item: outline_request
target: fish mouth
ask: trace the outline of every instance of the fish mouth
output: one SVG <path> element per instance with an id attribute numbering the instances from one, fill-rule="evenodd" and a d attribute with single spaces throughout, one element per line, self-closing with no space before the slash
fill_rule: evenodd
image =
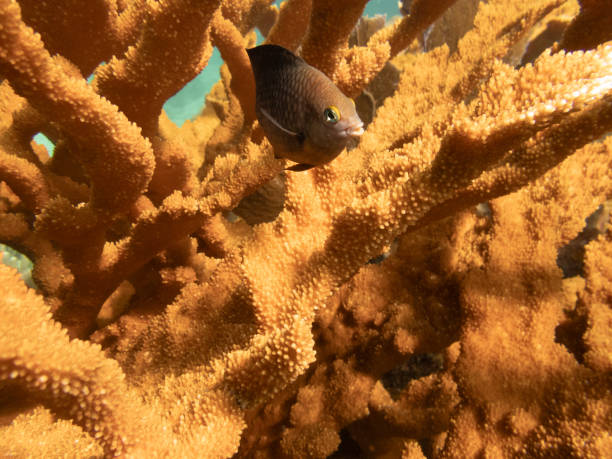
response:
<path id="1" fill-rule="evenodd" d="M 344 132 L 345 136 L 350 137 L 357 138 L 361 136 L 364 133 L 363 124 L 361 121 L 359 124 L 355 124 L 348 127 L 344 129 Z"/>

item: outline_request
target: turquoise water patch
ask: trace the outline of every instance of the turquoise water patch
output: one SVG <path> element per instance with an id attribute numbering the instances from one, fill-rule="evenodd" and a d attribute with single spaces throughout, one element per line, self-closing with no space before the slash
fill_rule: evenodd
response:
<path id="1" fill-rule="evenodd" d="M 33 265 L 29 258 L 6 245 L 0 243 L 0 258 L 2 263 L 16 269 L 20 274 L 26 285 L 32 288 L 36 288 L 31 275 Z"/>
<path id="2" fill-rule="evenodd" d="M 53 154 L 55 146 L 53 142 L 47 137 L 42 133 L 39 133 L 34 136 L 33 135 L 33 139 L 37 144 L 45 146 L 50 157 L 54 155 Z"/>
<path id="3" fill-rule="evenodd" d="M 219 80 L 220 76 L 219 70 L 223 62 L 220 55 L 219 51 L 215 48 L 208 64 L 199 75 L 190 82 L 164 104 L 163 108 L 171 120 L 180 127 L 186 120 L 191 119 L 198 115 L 203 107 L 206 96 L 214 84 Z"/>
<path id="4" fill-rule="evenodd" d="M 400 14 L 397 0 L 370 0 L 366 6 L 364 11 L 364 15 L 370 16 L 374 16 L 378 14 L 386 14 L 388 20 L 392 17 Z"/>

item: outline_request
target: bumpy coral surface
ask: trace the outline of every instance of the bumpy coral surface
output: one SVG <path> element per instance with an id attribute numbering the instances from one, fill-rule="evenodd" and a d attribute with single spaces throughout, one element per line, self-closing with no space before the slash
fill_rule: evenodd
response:
<path id="1" fill-rule="evenodd" d="M 268 0 L 108 0 L 76 1 L 0 0 L 0 242 L 30 257 L 35 288 L 27 287 L 13 268 L 0 265 L 0 452 L 11 457 L 387 457 L 604 457 L 612 452 L 612 229 L 607 201 L 612 196 L 612 3 L 608 0 L 458 0 L 402 2 L 402 16 L 386 22 L 360 20 L 367 0 L 285 0 L 278 8 Z M 368 114 L 365 135 L 330 164 L 304 172 L 283 171 L 292 163 L 277 159 L 254 115 L 254 82 L 245 48 L 254 45 L 257 27 L 268 42 L 285 46 L 325 73 Z M 215 46 L 225 63 L 200 115 L 179 128 L 167 119 L 162 104 L 205 68 Z M 56 145 L 52 156 L 31 139 L 42 132 Z"/>

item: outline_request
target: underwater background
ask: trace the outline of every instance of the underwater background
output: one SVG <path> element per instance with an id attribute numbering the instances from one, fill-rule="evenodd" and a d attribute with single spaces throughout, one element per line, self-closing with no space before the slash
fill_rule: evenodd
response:
<path id="1" fill-rule="evenodd" d="M 0 240 L 8 245 L 0 272 L 0 456 L 19 457 L 354 458 L 607 457 L 612 449 L 612 205 L 612 0 L 412 0 L 399 7 L 394 0 L 287 0 L 279 11 L 269 0 L 0 0 Z M 273 128 L 310 143 L 304 161 L 284 155 Z M 292 122 L 305 114 L 315 126 L 330 122 L 339 132 L 356 136 L 347 143 Z M 317 91 L 292 84 L 318 69 L 330 78 L 310 80 Z M 258 26 L 272 46 L 251 51 Z M 302 57 L 274 67 L 269 62 L 290 50 Z M 322 151 L 334 153 L 321 163 L 309 162 Z M 303 103 L 306 92 L 320 103 L 318 108 Z M 362 20 L 363 15 L 385 14 L 388 20 Z"/>

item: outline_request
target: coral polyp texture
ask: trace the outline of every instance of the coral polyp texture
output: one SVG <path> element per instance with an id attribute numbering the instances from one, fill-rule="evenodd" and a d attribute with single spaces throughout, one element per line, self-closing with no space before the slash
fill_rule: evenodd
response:
<path id="1" fill-rule="evenodd" d="M 607 457 L 612 449 L 612 231 L 608 201 L 612 195 L 612 3 L 608 0 L 459 0 L 403 2 L 397 18 L 361 20 L 367 0 L 287 0 L 278 7 L 269 0 L 57 0 L 0 0 L 0 242 L 27 256 L 33 264 L 31 289 L 9 266 L 0 265 L 0 452 L 7 457 L 196 457 L 200 458 L 453 457 Z M 285 46 L 328 75 L 346 95 L 355 99 L 367 126 L 358 144 L 350 145 L 331 163 L 303 172 L 284 171 L 293 163 L 277 158 L 254 115 L 254 81 L 246 50 L 256 44 L 256 27 L 269 43 Z M 179 128 L 166 117 L 162 104 L 204 70 L 215 46 L 225 62 L 200 114 Z M 41 132 L 55 144 L 53 155 L 31 139 Z"/>

